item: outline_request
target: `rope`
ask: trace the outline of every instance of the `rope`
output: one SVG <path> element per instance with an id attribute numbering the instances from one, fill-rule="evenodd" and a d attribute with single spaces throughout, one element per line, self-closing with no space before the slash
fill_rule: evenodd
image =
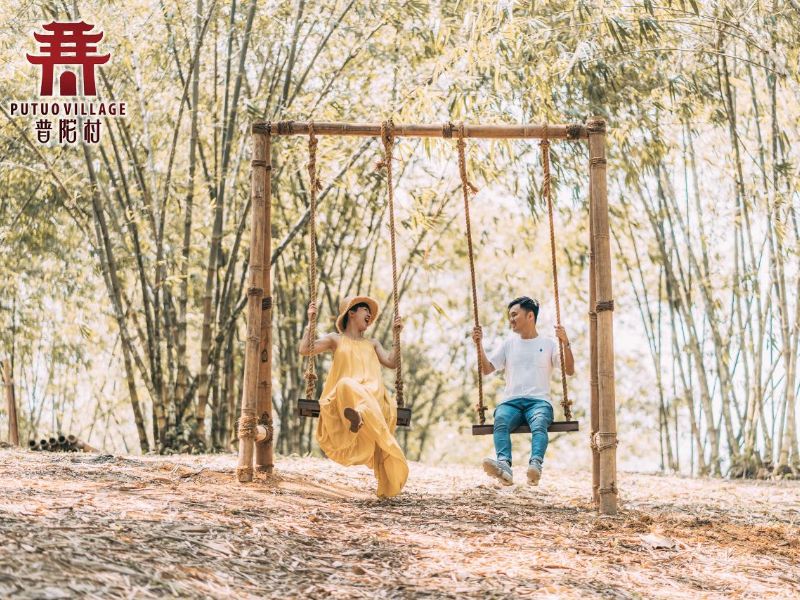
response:
<path id="1" fill-rule="evenodd" d="M 604 432 L 595 432 L 591 441 L 593 448 L 600 452 L 610 448 L 616 448 L 618 444 L 617 436 L 616 433 Z"/>
<path id="2" fill-rule="evenodd" d="M 618 494 L 618 489 L 615 482 L 612 482 L 611 486 L 609 487 L 603 488 L 599 488 L 598 492 L 602 495 L 609 494 Z"/>
<path id="3" fill-rule="evenodd" d="M 316 216 L 317 192 L 321 187 L 317 176 L 316 165 L 317 139 L 315 135 L 313 123 L 309 123 L 309 139 L 308 143 L 309 159 L 307 166 L 310 180 L 309 213 L 308 229 L 309 239 L 309 271 L 308 276 L 310 301 L 316 305 L 317 295 L 317 288 L 316 284 L 317 274 L 316 233 Z M 306 398 L 311 399 L 315 398 L 317 376 L 316 371 L 316 360 L 314 354 L 317 320 L 317 311 L 309 319 L 309 355 L 305 372 L 306 388 L 305 392 Z"/>
<path id="4" fill-rule="evenodd" d="M 549 155 L 550 144 L 547 135 L 547 130 L 545 125 L 545 137 L 540 141 L 541 155 L 543 170 L 543 194 L 547 200 L 549 224 L 552 268 L 556 314 L 556 326 L 561 327 L 560 303 L 558 283 L 554 227 L 553 212 L 553 206 L 551 194 L 551 179 Z M 559 337 L 559 346 L 562 389 L 562 404 L 565 420 L 571 420 L 571 402 L 568 397 L 567 382 L 565 368 L 565 353 L 563 342 Z"/>
<path id="5" fill-rule="evenodd" d="M 396 237 L 392 172 L 392 157 L 394 145 L 394 128 L 393 123 L 390 119 L 381 123 L 381 137 L 384 147 L 384 158 L 381 166 L 385 167 L 387 176 L 389 215 L 389 222 L 391 249 L 393 296 L 393 313 L 394 319 L 392 324 L 393 340 L 393 347 L 396 354 L 397 366 L 395 374 L 395 383 L 397 406 L 401 408 L 404 407 L 402 365 L 401 342 L 400 330 L 394 327 L 394 322 L 399 316 L 399 300 L 398 283 L 399 279 L 396 254 Z"/>
<path id="6" fill-rule="evenodd" d="M 596 304 L 596 312 L 610 311 L 614 311 L 614 303 L 613 299 L 608 301 L 598 301 Z"/>
<path id="7" fill-rule="evenodd" d="M 469 192 L 477 193 L 477 188 L 467 179 L 465 152 L 464 127 L 463 122 L 458 125 L 458 136 L 457 143 L 459 170 L 465 210 L 466 233 L 468 245 L 468 254 L 470 270 L 474 326 L 480 329 L 476 282 L 475 265 L 469 208 Z M 481 425 L 485 424 L 485 413 L 487 408 L 484 404 L 482 377 L 482 362 L 480 346 L 476 341 L 476 349 L 478 360 L 477 380 L 478 384 L 478 403 L 476 407 Z"/>
<path id="8" fill-rule="evenodd" d="M 238 425 L 238 439 L 246 439 L 255 438 L 256 434 L 256 429 L 258 422 L 257 418 L 254 416 L 243 416 L 239 418 Z"/>
<path id="9" fill-rule="evenodd" d="M 258 419 L 258 425 L 264 426 L 266 430 L 266 437 L 261 443 L 266 445 L 271 443 L 273 439 L 274 434 L 274 430 L 271 415 L 267 412 L 263 412 Z"/>

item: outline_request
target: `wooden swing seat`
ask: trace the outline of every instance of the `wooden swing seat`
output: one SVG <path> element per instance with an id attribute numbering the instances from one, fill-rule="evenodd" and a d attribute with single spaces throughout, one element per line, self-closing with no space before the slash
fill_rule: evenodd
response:
<path id="1" fill-rule="evenodd" d="M 303 399 L 302 398 L 298 400 L 297 414 L 302 417 L 311 418 L 319 418 L 320 410 L 319 402 L 315 400 Z M 405 407 L 397 407 L 397 423 L 398 427 L 409 427 L 411 419 L 411 408 Z"/>
<path id="2" fill-rule="evenodd" d="M 579 421 L 553 421 L 548 429 L 548 432 L 575 432 L 579 431 Z M 491 424 L 474 424 L 472 427 L 472 435 L 492 435 L 494 426 Z M 531 431 L 527 423 L 519 426 L 511 432 L 512 434 L 523 433 L 531 434 Z"/>

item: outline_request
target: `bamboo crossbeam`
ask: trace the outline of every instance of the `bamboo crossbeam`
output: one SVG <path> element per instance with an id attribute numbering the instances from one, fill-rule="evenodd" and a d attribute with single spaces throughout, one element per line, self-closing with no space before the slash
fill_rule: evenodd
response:
<path id="1" fill-rule="evenodd" d="M 464 124 L 465 137 L 480 139 L 543 139 L 588 140 L 588 128 L 584 125 L 579 123 L 569 124 L 474 125 Z M 313 122 L 315 135 L 325 135 L 379 137 L 381 132 L 381 123 L 374 123 Z M 409 124 L 394 124 L 393 133 L 397 137 L 457 138 L 457 128 L 455 124 L 446 123 L 435 125 Z M 308 135 L 310 122 L 288 121 L 279 122 L 257 122 L 252 125 L 252 132 L 274 135 Z"/>

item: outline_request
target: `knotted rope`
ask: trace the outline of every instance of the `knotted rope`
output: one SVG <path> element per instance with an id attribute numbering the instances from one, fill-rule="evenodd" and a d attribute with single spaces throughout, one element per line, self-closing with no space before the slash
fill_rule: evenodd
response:
<path id="1" fill-rule="evenodd" d="M 467 179 L 465 152 L 464 127 L 463 122 L 458 125 L 458 134 L 457 143 L 459 170 L 465 210 L 466 235 L 468 244 L 468 254 L 470 269 L 472 297 L 472 305 L 475 328 L 480 328 L 480 324 L 478 308 L 475 266 L 469 208 L 469 192 L 477 193 L 477 188 Z M 487 409 L 484 403 L 482 379 L 482 363 L 480 345 L 476 341 L 476 349 L 478 360 L 477 380 L 478 384 L 478 403 L 476 409 L 479 415 L 480 425 L 485 424 L 485 413 Z"/>
<path id="2" fill-rule="evenodd" d="M 404 407 L 401 343 L 400 330 L 394 326 L 394 322 L 399 316 L 399 298 L 398 283 L 399 279 L 396 252 L 396 234 L 393 189 L 393 172 L 392 168 L 394 141 L 394 130 L 393 121 L 389 119 L 381 123 L 381 137 L 384 148 L 384 160 L 378 165 L 386 169 L 387 178 L 391 251 L 393 295 L 393 321 L 392 325 L 393 339 L 393 347 L 396 355 L 397 365 L 395 376 L 395 383 L 397 406 Z"/>
<path id="3" fill-rule="evenodd" d="M 316 282 L 317 274 L 316 235 L 316 215 L 317 193 L 321 188 L 317 174 L 316 165 L 317 139 L 315 135 L 313 123 L 309 123 L 309 139 L 308 143 L 309 159 L 307 166 L 310 182 L 308 233 L 309 237 L 309 268 L 308 277 L 310 302 L 316 305 L 317 297 L 317 287 Z M 315 398 L 317 376 L 316 371 L 316 360 L 314 354 L 317 323 L 317 310 L 309 318 L 309 355 L 305 372 L 306 388 L 305 394 L 307 399 Z"/>
<path id="4" fill-rule="evenodd" d="M 553 212 L 553 204 L 551 194 L 551 179 L 549 153 L 550 144 L 545 127 L 545 137 L 540 141 L 541 157 L 543 168 L 543 187 L 542 192 L 547 200 L 550 238 L 552 271 L 556 312 L 556 326 L 561 327 L 560 304 L 558 282 Z M 567 382 L 565 368 L 565 351 L 563 342 L 559 337 L 559 344 L 562 390 L 562 404 L 565 420 L 571 420 L 571 402 L 568 397 Z"/>

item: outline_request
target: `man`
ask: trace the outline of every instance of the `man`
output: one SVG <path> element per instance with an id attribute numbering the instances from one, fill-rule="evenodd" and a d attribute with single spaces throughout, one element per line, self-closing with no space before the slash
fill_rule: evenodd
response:
<path id="1" fill-rule="evenodd" d="M 497 460 L 488 458 L 483 460 L 483 467 L 487 474 L 497 478 L 505 485 L 513 484 L 511 445 L 511 432 L 524 422 L 528 423 L 532 433 L 531 452 L 527 474 L 528 484 L 537 485 L 541 477 L 544 456 L 548 443 L 548 428 L 553 420 L 553 410 L 549 390 L 552 370 L 559 365 L 559 346 L 557 340 L 541 337 L 536 328 L 539 311 L 539 302 L 523 295 L 508 303 L 508 315 L 512 333 L 490 357 L 485 354 L 482 344 L 482 332 L 480 326 L 473 329 L 473 338 L 478 349 L 483 374 L 487 375 L 502 369 L 506 369 L 506 384 L 503 396 L 494 413 L 494 442 Z M 574 359 L 564 327 L 555 326 L 556 337 L 563 342 L 564 350 L 565 371 L 567 375 L 574 375 Z"/>

